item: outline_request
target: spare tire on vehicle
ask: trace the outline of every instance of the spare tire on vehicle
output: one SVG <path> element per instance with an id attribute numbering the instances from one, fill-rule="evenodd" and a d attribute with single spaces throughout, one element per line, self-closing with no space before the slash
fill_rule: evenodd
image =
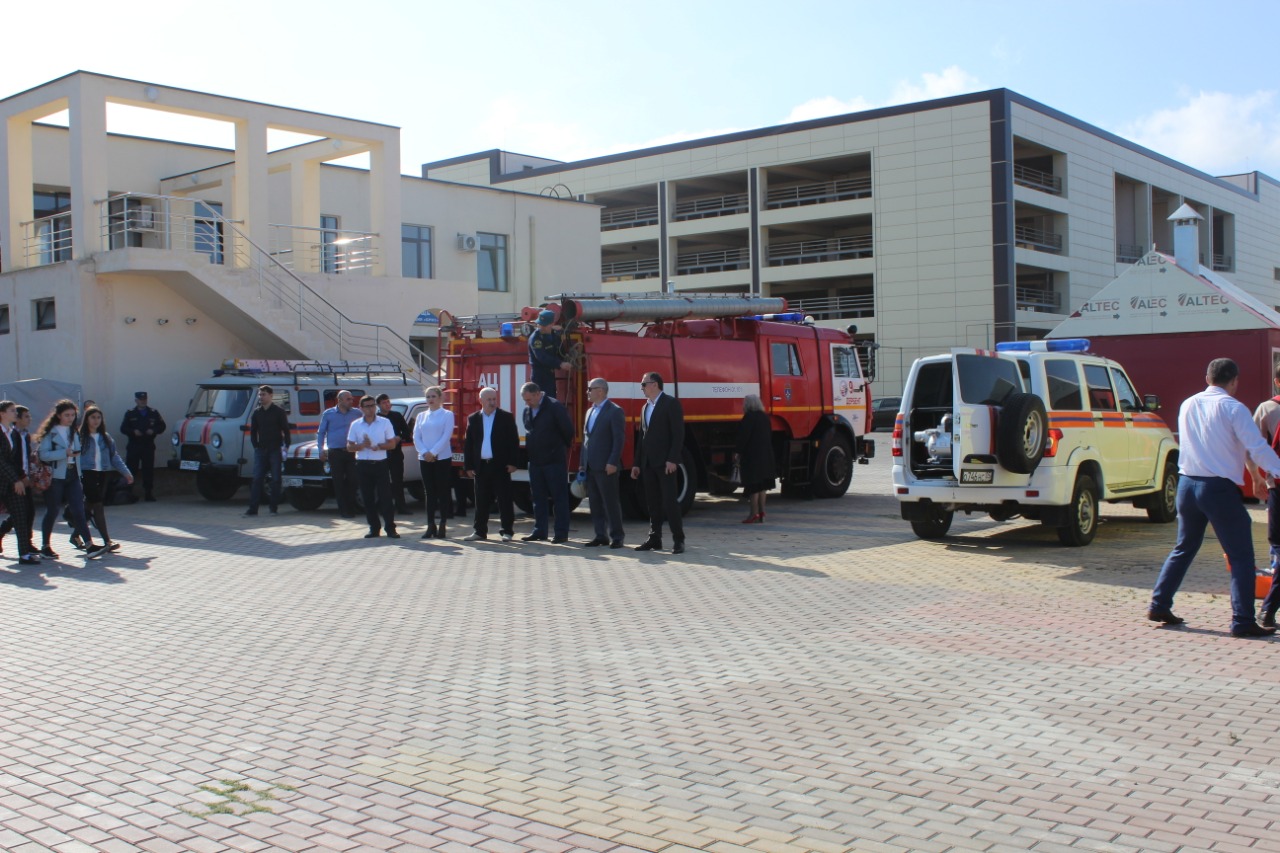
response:
<path id="1" fill-rule="evenodd" d="M 1043 402 L 1036 394 L 1012 393 L 1006 397 L 1001 407 L 997 422 L 996 443 L 997 458 L 1001 466 L 1012 473 L 1031 474 L 1044 456 L 1047 437 L 1047 415 Z"/>

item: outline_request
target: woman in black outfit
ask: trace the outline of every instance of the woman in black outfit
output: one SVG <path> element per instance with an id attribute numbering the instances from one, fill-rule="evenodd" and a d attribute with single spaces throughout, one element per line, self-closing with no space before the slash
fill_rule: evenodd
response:
<path id="1" fill-rule="evenodd" d="M 735 459 L 739 464 L 744 493 L 750 500 L 750 514 L 741 523 L 763 523 L 765 518 L 765 503 L 766 493 L 775 486 L 776 471 L 773 449 L 771 422 L 758 395 L 747 395 L 743 401 L 743 415 L 738 431 Z"/>

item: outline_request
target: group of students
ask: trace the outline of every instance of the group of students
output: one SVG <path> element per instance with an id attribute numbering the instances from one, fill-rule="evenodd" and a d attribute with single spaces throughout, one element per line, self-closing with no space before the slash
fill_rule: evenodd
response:
<path id="1" fill-rule="evenodd" d="M 82 419 L 77 403 L 64 398 L 55 405 L 33 435 L 30 431 L 32 416 L 28 408 L 9 400 L 0 401 L 0 502 L 7 517 L 0 525 L 0 553 L 5 533 L 15 532 L 19 564 L 32 565 L 59 557 L 52 544 L 53 531 L 59 517 L 64 515 L 71 526 L 70 544 L 92 560 L 120 547 L 109 536 L 105 510 L 106 496 L 113 474 L 118 473 L 130 486 L 134 479 L 106 428 L 102 411 L 96 405 L 87 405 Z M 35 501 L 38 495 L 44 501 L 45 511 L 41 524 L 42 544 L 38 550 L 34 544 Z M 88 522 L 92 521 L 102 541 L 96 542 Z"/>

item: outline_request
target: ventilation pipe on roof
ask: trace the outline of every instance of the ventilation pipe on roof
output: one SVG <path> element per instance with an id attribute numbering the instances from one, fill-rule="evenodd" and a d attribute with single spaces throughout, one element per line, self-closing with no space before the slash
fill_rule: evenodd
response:
<path id="1" fill-rule="evenodd" d="M 1193 275 L 1199 275 L 1200 268 L 1199 259 L 1199 223 L 1204 218 L 1188 204 L 1184 202 L 1167 220 L 1174 222 L 1174 252 L 1176 264 Z"/>

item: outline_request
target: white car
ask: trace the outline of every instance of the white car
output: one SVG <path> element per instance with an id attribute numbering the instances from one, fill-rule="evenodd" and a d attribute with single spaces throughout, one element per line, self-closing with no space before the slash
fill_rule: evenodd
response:
<path id="1" fill-rule="evenodd" d="M 1177 444 L 1170 430 L 1156 413 L 1160 402 L 1152 395 L 1141 399 L 1119 363 L 1088 353 L 1087 339 L 1001 343 L 995 352 L 967 349 L 919 359 L 912 365 L 892 437 L 893 483 L 902 514 L 920 538 L 933 539 L 947 535 L 956 511 L 986 513 L 998 521 L 1022 516 L 1056 528 L 1061 542 L 1073 546 L 1087 545 L 1096 535 L 1100 502 L 1130 502 L 1145 509 L 1151 521 L 1166 523 L 1176 518 Z"/>

